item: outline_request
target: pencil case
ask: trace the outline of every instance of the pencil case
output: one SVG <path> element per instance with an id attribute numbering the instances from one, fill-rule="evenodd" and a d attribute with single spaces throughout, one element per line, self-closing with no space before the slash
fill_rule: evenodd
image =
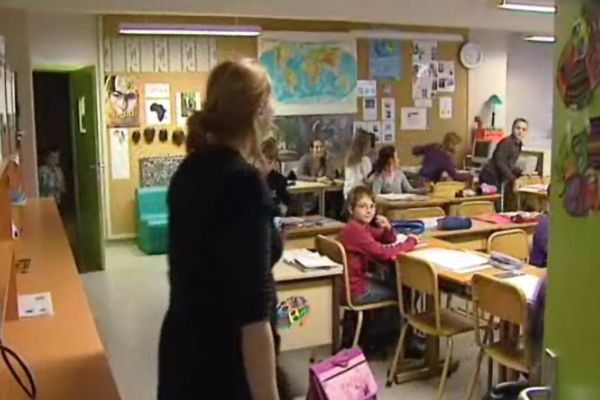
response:
<path id="1" fill-rule="evenodd" d="M 494 267 L 506 270 L 513 270 L 520 269 L 524 266 L 524 262 L 520 260 L 499 252 L 490 252 L 490 264 Z"/>

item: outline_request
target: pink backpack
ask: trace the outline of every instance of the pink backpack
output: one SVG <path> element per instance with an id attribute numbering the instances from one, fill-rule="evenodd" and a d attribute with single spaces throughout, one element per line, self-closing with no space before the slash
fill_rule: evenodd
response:
<path id="1" fill-rule="evenodd" d="M 307 400 L 377 400 L 377 385 L 366 359 L 360 348 L 356 347 L 342 351 L 335 355 L 319 363 L 312 365 L 310 369 L 309 382 L 309 388 Z"/>

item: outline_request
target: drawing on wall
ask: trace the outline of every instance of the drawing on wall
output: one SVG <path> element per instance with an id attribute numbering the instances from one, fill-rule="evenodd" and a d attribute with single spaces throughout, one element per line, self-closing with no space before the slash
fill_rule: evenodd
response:
<path id="1" fill-rule="evenodd" d="M 170 99 L 146 99 L 146 123 L 149 125 L 167 125 L 171 123 Z"/>
<path id="2" fill-rule="evenodd" d="M 187 118 L 191 116 L 193 112 L 200 109 L 200 96 L 199 92 L 178 92 L 176 95 L 176 102 L 177 122 L 178 126 L 186 126 Z"/>
<path id="3" fill-rule="evenodd" d="M 325 143 L 326 148 L 329 156 L 338 161 L 343 160 L 352 140 L 353 131 L 354 115 L 325 115 L 317 116 L 313 115 L 311 116 L 279 117 L 275 119 L 275 123 L 279 132 L 280 154 L 281 161 L 296 161 L 309 151 L 310 142 L 316 138 L 322 139 Z"/>
<path id="4" fill-rule="evenodd" d="M 357 73 L 356 40 L 344 34 L 306 34 L 283 32 L 262 34 L 259 39 L 259 59 L 272 80 L 276 115 L 299 115 L 353 113 L 357 111 L 356 96 Z"/>
<path id="5" fill-rule="evenodd" d="M 105 78 L 105 104 L 107 125 L 110 127 L 133 127 L 140 126 L 139 107 L 139 95 L 136 81 L 132 76 L 110 75 Z"/>
<path id="6" fill-rule="evenodd" d="M 128 129 L 118 128 L 109 129 L 111 149 L 111 175 L 113 180 L 130 179 L 129 147 L 128 136 Z"/>
<path id="7" fill-rule="evenodd" d="M 574 217 L 586 217 L 591 212 L 600 209 L 599 179 L 600 175 L 600 92 L 598 88 L 600 81 L 600 4 L 596 1 L 584 1 L 580 15 L 572 27 L 571 34 L 560 54 L 557 67 L 557 88 L 565 108 L 564 112 L 566 122 L 563 127 L 557 125 L 557 129 L 565 129 L 561 133 L 558 154 L 554 161 L 554 172 L 562 186 L 559 193 L 568 214 Z"/>

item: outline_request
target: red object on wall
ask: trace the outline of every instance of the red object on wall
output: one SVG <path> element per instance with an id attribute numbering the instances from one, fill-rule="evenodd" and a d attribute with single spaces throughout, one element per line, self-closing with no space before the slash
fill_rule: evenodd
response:
<path id="1" fill-rule="evenodd" d="M 474 140 L 489 140 L 494 142 L 498 142 L 505 137 L 505 133 L 503 130 L 479 128 L 480 129 L 475 129 L 474 136 Z"/>

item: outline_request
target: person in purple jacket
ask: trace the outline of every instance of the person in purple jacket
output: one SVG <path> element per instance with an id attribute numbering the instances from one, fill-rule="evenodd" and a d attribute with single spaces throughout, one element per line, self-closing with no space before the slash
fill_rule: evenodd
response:
<path id="1" fill-rule="evenodd" d="M 445 171 L 452 180 L 466 182 L 473 180 L 471 175 L 457 172 L 453 162 L 452 156 L 454 155 L 456 148 L 461 142 L 461 138 L 454 132 L 449 132 L 444 137 L 442 143 L 435 143 L 413 147 L 413 155 L 418 156 L 423 156 L 422 168 L 419 173 L 420 177 L 426 181 L 435 183 L 441 180 Z"/>

